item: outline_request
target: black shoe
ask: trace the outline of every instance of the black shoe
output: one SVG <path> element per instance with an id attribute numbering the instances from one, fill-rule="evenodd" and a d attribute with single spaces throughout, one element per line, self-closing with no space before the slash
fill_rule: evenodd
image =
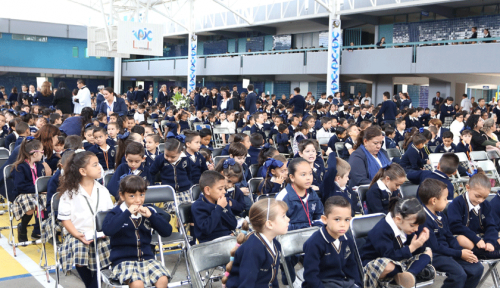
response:
<path id="1" fill-rule="evenodd" d="M 23 242 L 24 242 L 28 241 L 26 228 L 23 228 L 21 223 L 19 223 L 17 228 L 18 232 L 18 243 Z"/>
<path id="2" fill-rule="evenodd" d="M 41 238 L 41 236 L 39 232 L 33 231 L 31 234 L 32 241 L 33 240 L 37 240 Z"/>
<path id="3" fill-rule="evenodd" d="M 432 265 L 428 264 L 423 270 L 416 275 L 416 278 L 417 282 L 424 282 L 429 281 L 434 279 L 436 275 L 436 271 L 434 267 Z"/>

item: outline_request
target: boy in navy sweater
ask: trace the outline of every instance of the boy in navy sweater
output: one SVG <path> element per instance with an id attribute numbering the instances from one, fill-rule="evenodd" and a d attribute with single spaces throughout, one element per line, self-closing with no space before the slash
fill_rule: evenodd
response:
<path id="1" fill-rule="evenodd" d="M 256 164 L 258 163 L 258 156 L 262 148 L 262 145 L 264 145 L 264 139 L 261 134 L 257 133 L 253 133 L 250 137 L 251 146 L 248 150 L 249 158 L 249 165 Z"/>
<path id="2" fill-rule="evenodd" d="M 354 217 L 356 211 L 360 211 L 359 203 L 359 199 L 357 193 L 354 193 L 351 188 L 346 185 L 349 179 L 349 175 L 351 168 L 348 162 L 340 158 L 336 158 L 336 169 L 337 173 L 335 179 L 333 187 L 323 185 L 323 192 L 321 197 L 322 203 L 326 203 L 327 199 L 333 196 L 341 196 L 349 201 L 352 213 L 351 217 Z"/>
<path id="3" fill-rule="evenodd" d="M 448 117 L 453 117 L 456 113 L 456 112 L 453 106 L 453 99 L 452 97 L 448 97 L 446 100 L 446 103 L 443 103 L 440 108 L 440 119 L 442 123 L 445 123 L 445 119 Z"/>
<path id="4" fill-rule="evenodd" d="M 250 132 L 253 134 L 257 133 L 261 135 L 265 142 L 266 138 L 266 135 L 264 131 L 264 129 L 265 113 L 260 113 L 258 112 L 253 115 L 255 119 L 255 123 L 251 128 Z"/>
<path id="5" fill-rule="evenodd" d="M 290 147 L 289 136 L 289 132 L 288 127 L 284 124 L 280 124 L 278 127 L 279 132 L 277 135 L 277 139 L 276 139 L 278 147 L 278 151 L 281 153 L 290 153 L 291 145 Z"/>
<path id="6" fill-rule="evenodd" d="M 324 208 L 325 215 L 321 215 L 321 220 L 325 225 L 320 230 L 315 232 L 303 245 L 304 257 L 304 281 L 301 287 L 324 288 L 326 283 L 328 287 L 344 288 L 342 287 L 362 287 L 361 276 L 356 261 L 354 252 L 355 247 L 353 239 L 349 236 L 345 235 L 349 227 L 351 216 L 351 208 L 348 200 L 343 197 L 333 196 L 326 201 Z"/>
<path id="7" fill-rule="evenodd" d="M 456 151 L 454 151 L 458 153 L 462 152 L 466 153 L 470 161 L 470 152 L 472 152 L 471 146 L 470 144 L 472 137 L 472 132 L 469 130 L 463 130 L 461 133 L 461 140 L 456 146 Z"/>
<path id="8" fill-rule="evenodd" d="M 340 150 L 339 154 L 341 155 L 337 155 L 335 145 L 335 143 L 340 142 L 344 142 L 346 137 L 347 137 L 347 132 L 345 128 L 341 126 L 340 126 L 336 129 L 335 133 L 330 139 L 328 143 L 328 148 L 330 148 L 336 156 L 340 157 L 343 159 L 348 159 L 349 155 L 346 149 Z M 345 150 L 345 152 L 347 152 L 346 156 L 344 152 L 343 150 Z"/>
<path id="9" fill-rule="evenodd" d="M 454 187 L 449 178 L 456 172 L 459 164 L 459 158 L 453 153 L 445 153 L 441 158 L 439 162 L 435 171 L 422 170 L 416 171 L 408 171 L 407 176 L 408 180 L 414 184 L 418 184 L 422 183 L 426 179 L 435 179 L 440 181 L 447 185 L 448 193 L 448 200 L 453 200 L 454 196 Z"/>
<path id="10" fill-rule="evenodd" d="M 376 116 L 377 122 L 380 126 L 384 121 L 387 124 L 391 124 L 394 128 L 394 123 L 396 119 L 397 111 L 397 105 L 391 99 L 390 93 L 388 92 L 384 92 L 383 95 L 383 100 L 382 105 L 379 111 Z M 404 132 L 404 127 L 403 130 Z"/>
<path id="11" fill-rule="evenodd" d="M 194 234 L 197 239 L 201 243 L 213 240 L 217 238 L 230 235 L 237 225 L 237 221 L 231 210 L 228 206 L 228 201 L 225 195 L 226 178 L 218 172 L 212 171 L 206 171 L 201 175 L 199 184 L 203 193 L 192 205 L 191 212 L 193 217 L 194 227 Z"/>
<path id="12" fill-rule="evenodd" d="M 28 124 L 24 122 L 20 122 L 16 125 L 15 129 L 18 136 L 17 140 L 15 142 L 15 147 L 16 147 L 22 143 L 23 139 L 31 134 L 30 129 Z M 11 134 L 14 135 L 14 133 Z"/>
<path id="13" fill-rule="evenodd" d="M 457 235 L 457 240 L 461 247 L 472 250 L 479 259 L 495 259 L 500 258 L 499 247 L 500 249 L 496 219 L 491 209 L 490 203 L 486 200 L 491 190 L 491 183 L 488 177 L 481 172 L 472 176 L 469 180 L 469 183 L 466 187 L 468 191 L 459 197 L 455 198 L 448 208 L 447 213 L 449 220 L 451 233 Z"/>
<path id="14" fill-rule="evenodd" d="M 447 277 L 441 287 L 449 288 L 476 287 L 480 280 L 484 269 L 482 264 L 478 263 L 478 259 L 471 250 L 462 248 L 449 229 L 449 225 L 446 215 L 442 212 L 446 207 L 448 203 L 447 199 L 448 191 L 447 186 L 440 181 L 433 179 L 427 179 L 420 185 L 418 193 L 420 199 L 424 206 L 425 211 L 427 215 L 424 225 L 420 226 L 419 232 L 426 226 L 429 231 L 429 239 L 426 241 L 425 246 L 431 248 L 433 252 L 433 266 L 439 271 L 445 272 Z"/>
<path id="15" fill-rule="evenodd" d="M 406 123 L 404 119 L 402 118 L 398 118 L 400 119 L 396 120 L 396 135 L 394 140 L 399 144 L 400 141 L 404 141 L 404 136 L 406 127 Z"/>
<path id="16" fill-rule="evenodd" d="M 93 134 L 96 144 L 87 149 L 92 152 L 99 158 L 99 163 L 105 171 L 110 170 L 114 170 L 115 166 L 115 159 L 116 151 L 115 146 L 111 147 L 105 142 L 108 137 L 107 132 L 103 127 L 95 127 Z"/>
<path id="17" fill-rule="evenodd" d="M 396 148 L 400 148 L 398 146 L 398 144 L 395 140 L 396 133 L 394 128 L 390 126 L 388 128 L 387 126 L 384 132 L 385 132 L 385 145 L 386 149 Z"/>
<path id="18" fill-rule="evenodd" d="M 211 130 L 207 128 L 204 128 L 199 131 L 201 139 L 201 148 L 206 148 L 210 150 L 211 151 L 213 151 L 213 148 L 211 142 L 212 135 Z"/>
<path id="19" fill-rule="evenodd" d="M 208 170 L 213 170 L 214 166 L 210 163 L 211 167 L 207 167 L 206 160 L 199 152 L 201 146 L 200 141 L 201 139 L 198 132 L 194 131 L 184 131 L 184 135 L 186 136 L 185 141 L 186 148 L 185 153 L 191 163 L 191 181 L 193 185 L 198 184 L 202 173 Z"/>
<path id="20" fill-rule="evenodd" d="M 424 155 L 421 149 L 423 148 L 427 140 L 424 135 L 420 134 L 413 135 L 413 142 L 408 148 L 404 155 L 401 157 L 400 165 L 408 172 L 412 170 L 422 170 L 425 164 L 430 164 L 430 161 L 427 161 L 428 163 L 424 160 Z"/>
<path id="21" fill-rule="evenodd" d="M 456 146 L 453 142 L 453 133 L 449 131 L 444 131 L 446 132 L 443 132 L 442 142 L 443 143 L 436 147 L 434 154 L 435 153 L 439 153 L 456 152 Z"/>

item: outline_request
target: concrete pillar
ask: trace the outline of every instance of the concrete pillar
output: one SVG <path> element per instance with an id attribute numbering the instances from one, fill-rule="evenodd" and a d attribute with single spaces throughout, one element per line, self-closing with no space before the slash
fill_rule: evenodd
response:
<path id="1" fill-rule="evenodd" d="M 392 97 L 393 91 L 393 77 L 390 75 L 380 75 L 376 77 L 376 81 L 373 82 L 372 85 L 371 95 L 372 99 L 376 105 L 383 102 L 383 93 L 385 92 L 389 92 Z"/>
<path id="2" fill-rule="evenodd" d="M 157 99 L 159 91 L 158 79 L 153 79 L 153 91 L 154 99 Z"/>
<path id="3" fill-rule="evenodd" d="M 122 94 L 121 93 L 121 88 L 122 68 L 122 58 L 120 57 L 115 57 L 114 60 L 114 85 L 113 85 L 115 93 L 118 95 Z"/>
<path id="4" fill-rule="evenodd" d="M 460 103 L 462 99 L 462 95 L 466 93 L 466 84 L 464 83 L 455 83 L 455 96 L 454 94 L 455 103 Z"/>

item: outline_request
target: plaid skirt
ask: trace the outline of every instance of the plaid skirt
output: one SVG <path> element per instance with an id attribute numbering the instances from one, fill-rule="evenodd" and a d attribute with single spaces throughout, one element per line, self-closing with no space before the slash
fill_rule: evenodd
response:
<path id="1" fill-rule="evenodd" d="M 42 243 L 46 243 L 47 242 L 53 237 L 52 230 L 53 224 L 52 219 L 49 214 L 47 219 L 42 221 L 42 226 L 41 237 Z M 63 228 L 61 224 L 61 222 L 56 219 L 56 224 L 55 228 L 56 232 L 62 232 Z"/>
<path id="2" fill-rule="evenodd" d="M 175 193 L 176 198 L 178 205 L 182 204 L 183 203 L 189 203 L 193 202 L 191 195 L 190 190 L 187 190 L 187 191 Z M 166 202 L 164 206 L 164 210 L 167 212 L 172 212 L 175 210 L 174 203 L 172 202 Z"/>
<path id="3" fill-rule="evenodd" d="M 154 259 L 149 260 L 141 261 L 125 261 L 113 267 L 111 277 L 117 280 L 122 284 L 127 284 L 139 280 L 143 282 L 145 286 L 154 286 L 161 276 L 171 277 L 169 271 L 158 261 Z"/>
<path id="4" fill-rule="evenodd" d="M 12 211 L 14 215 L 15 219 L 19 221 L 21 217 L 25 215 L 27 211 L 34 210 L 37 208 L 36 201 L 36 194 L 19 194 L 15 199 L 12 205 Z M 47 196 L 46 194 L 39 194 L 39 203 L 42 210 L 46 209 L 45 208 Z"/>
<path id="5" fill-rule="evenodd" d="M 73 265 L 87 266 L 92 271 L 97 271 L 96 254 L 93 241 L 90 245 L 86 245 L 82 242 L 74 237 L 70 234 L 67 234 L 64 239 L 62 246 L 58 247 L 60 256 L 59 260 L 63 270 L 65 273 L 72 270 Z M 101 269 L 110 265 L 109 256 L 110 258 L 110 241 L 108 237 L 104 239 L 98 239 L 97 242 L 100 258 L 99 257 Z"/>
<path id="6" fill-rule="evenodd" d="M 412 263 L 419 259 L 420 253 L 412 258 L 401 261 L 395 261 L 388 258 L 378 258 L 369 262 L 364 268 L 364 277 L 363 282 L 365 288 L 370 288 L 389 287 L 389 283 L 394 279 L 392 278 L 384 278 L 383 280 L 379 279 L 381 274 L 382 274 L 388 264 L 391 262 L 395 265 L 400 266 L 403 272 L 407 270 L 410 267 Z"/>

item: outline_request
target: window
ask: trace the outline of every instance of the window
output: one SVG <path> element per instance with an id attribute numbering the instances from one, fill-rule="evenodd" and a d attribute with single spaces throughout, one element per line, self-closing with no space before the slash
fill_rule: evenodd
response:
<path id="1" fill-rule="evenodd" d="M 412 14 L 408 14 L 408 22 L 420 22 L 420 19 L 421 13 L 410 13 Z"/>
<path id="2" fill-rule="evenodd" d="M 403 23 L 407 22 L 407 15 L 405 14 L 401 15 L 396 15 L 395 18 L 395 23 Z"/>
<path id="3" fill-rule="evenodd" d="M 72 54 L 74 58 L 78 58 L 78 47 L 73 47 L 72 50 Z"/>
<path id="4" fill-rule="evenodd" d="M 12 38 L 13 40 L 28 41 L 47 42 L 47 37 L 41 36 L 30 35 L 18 34 L 12 34 Z"/>
<path id="5" fill-rule="evenodd" d="M 89 58 L 88 52 L 88 48 L 85 48 L 85 58 Z"/>
<path id="6" fill-rule="evenodd" d="M 394 16 L 383 16 L 381 17 L 380 18 L 380 25 L 387 24 L 393 24 L 394 22 Z"/>

